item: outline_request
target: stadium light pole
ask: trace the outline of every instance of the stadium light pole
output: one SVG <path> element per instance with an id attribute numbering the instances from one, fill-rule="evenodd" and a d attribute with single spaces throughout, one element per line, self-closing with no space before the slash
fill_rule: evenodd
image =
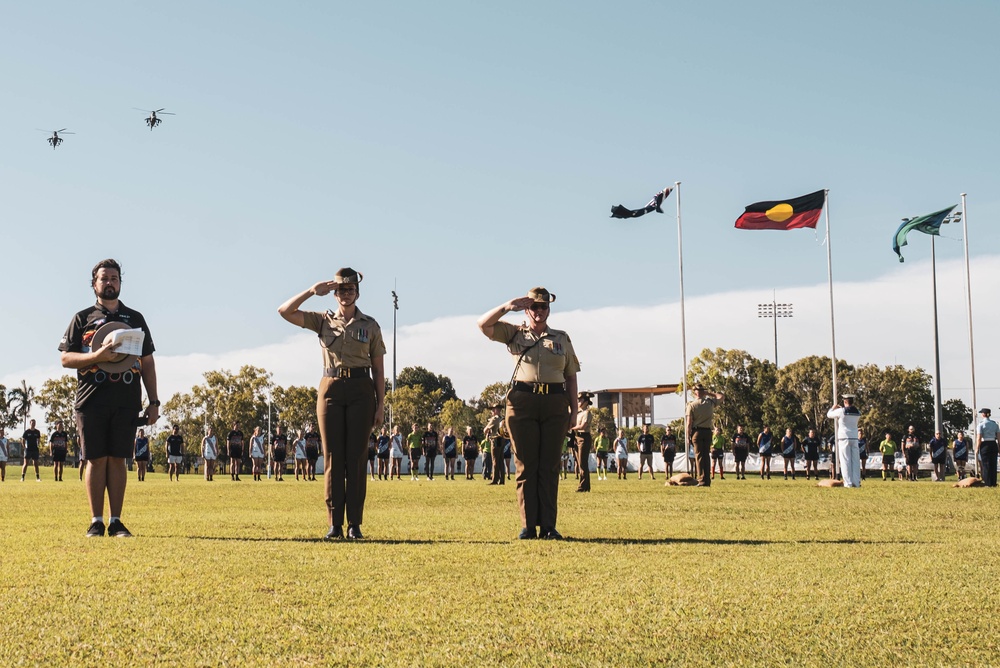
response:
<path id="1" fill-rule="evenodd" d="M 391 400 L 394 395 L 397 381 L 397 347 L 396 326 L 398 306 L 398 296 L 395 290 L 392 291 L 393 307 L 393 366 L 392 387 L 390 393 L 389 417 L 390 427 L 394 424 L 393 413 L 393 404 Z M 395 288 L 395 278 L 394 280 L 394 288 Z"/>
<path id="2" fill-rule="evenodd" d="M 970 354 L 971 376 L 971 386 L 972 408 L 974 413 L 972 441 L 978 431 L 979 418 L 976 388 L 976 380 L 975 365 L 971 288 L 968 236 L 966 201 L 967 193 L 961 193 L 962 210 L 961 212 L 963 231 L 966 289 Z M 974 460 L 974 470 L 978 475 L 978 462 Z"/>
<path id="3" fill-rule="evenodd" d="M 778 318 L 793 318 L 793 304 L 789 303 L 784 303 L 778 304 L 773 298 L 771 303 L 759 303 L 757 307 L 758 311 L 757 318 L 769 318 L 773 320 L 774 343 L 774 359 L 775 367 L 778 368 L 778 349 L 777 322 Z"/>

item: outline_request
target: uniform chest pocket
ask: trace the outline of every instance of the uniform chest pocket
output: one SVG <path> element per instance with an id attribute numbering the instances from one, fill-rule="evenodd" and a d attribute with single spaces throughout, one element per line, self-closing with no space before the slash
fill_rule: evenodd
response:
<path id="1" fill-rule="evenodd" d="M 364 328 L 359 328 L 350 332 L 350 337 L 351 339 L 360 343 L 368 343 L 370 339 L 370 335 L 368 330 Z"/>

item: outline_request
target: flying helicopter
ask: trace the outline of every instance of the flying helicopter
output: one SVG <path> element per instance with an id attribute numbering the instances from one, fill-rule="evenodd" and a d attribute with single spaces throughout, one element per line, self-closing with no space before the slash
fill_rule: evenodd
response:
<path id="1" fill-rule="evenodd" d="M 53 130 L 51 136 L 47 140 L 52 147 L 54 149 L 60 145 L 64 140 L 59 135 L 60 133 L 67 134 L 75 134 L 74 132 L 70 132 L 65 128 L 58 130 Z M 38 131 L 49 132 L 46 130 L 38 129 Z"/>
<path id="2" fill-rule="evenodd" d="M 133 108 L 133 109 L 145 112 L 151 115 L 144 120 L 151 130 L 157 126 L 162 122 L 162 119 L 158 117 L 158 114 L 163 115 L 176 115 L 171 112 L 165 112 L 163 108 L 156 110 L 148 110 L 137 108 Z"/>

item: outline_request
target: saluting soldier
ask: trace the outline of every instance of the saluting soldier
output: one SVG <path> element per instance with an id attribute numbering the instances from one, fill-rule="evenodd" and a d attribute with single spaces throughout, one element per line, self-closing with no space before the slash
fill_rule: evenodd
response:
<path id="1" fill-rule="evenodd" d="M 502 409 L 501 405 L 490 406 L 492 413 L 485 427 L 485 435 L 491 444 L 489 454 L 484 451 L 484 460 L 488 455 L 491 459 L 491 469 L 492 475 L 490 485 L 505 485 L 504 440 L 501 435 L 501 426 L 502 420 L 500 413 Z"/>
<path id="2" fill-rule="evenodd" d="M 341 268 L 332 281 L 322 281 L 290 299 L 279 307 L 278 312 L 287 321 L 318 333 L 325 369 L 318 390 L 317 413 L 324 455 L 326 499 L 330 527 L 326 539 L 344 538 L 343 523 L 346 509 L 348 539 L 360 539 L 366 488 L 365 466 L 368 437 L 373 427 L 382 425 L 384 410 L 384 357 L 386 350 L 378 323 L 356 307 L 362 274 L 350 268 Z M 339 305 L 336 311 L 318 312 L 300 311 L 299 306 L 312 296 L 323 296 L 332 292 Z"/>
<path id="3" fill-rule="evenodd" d="M 547 322 L 555 296 L 543 287 L 535 287 L 526 296 L 510 300 L 484 314 L 477 323 L 481 331 L 492 340 L 503 343 L 516 361 L 506 405 L 507 410 L 506 425 L 512 441 L 516 467 L 516 484 L 522 524 L 519 539 L 562 539 L 556 528 L 559 470 L 561 446 L 570 425 L 575 424 L 578 410 L 577 393 L 577 375 L 580 365 L 567 332 L 549 328 Z M 518 326 L 499 320 L 506 312 L 526 312 L 526 324 Z"/>
<path id="4" fill-rule="evenodd" d="M 723 393 L 715 393 L 711 397 L 707 388 L 700 383 L 694 387 L 695 399 L 688 403 L 686 408 L 687 422 L 687 437 L 694 447 L 696 477 L 698 486 L 710 486 L 710 455 L 714 409 L 725 398 Z"/>

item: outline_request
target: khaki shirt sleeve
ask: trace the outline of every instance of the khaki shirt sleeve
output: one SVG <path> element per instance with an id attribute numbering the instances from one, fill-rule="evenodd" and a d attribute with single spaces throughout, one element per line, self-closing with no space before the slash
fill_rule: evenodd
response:
<path id="1" fill-rule="evenodd" d="M 317 312 L 307 311 L 299 311 L 304 317 L 303 328 L 308 329 L 317 333 L 320 333 L 325 318 L 325 314 Z"/>
<path id="2" fill-rule="evenodd" d="M 516 326 L 504 321 L 499 321 L 494 325 L 491 340 L 507 344 L 515 335 L 519 328 Z"/>
<path id="3" fill-rule="evenodd" d="M 381 357 L 385 355 L 387 351 L 383 338 L 380 326 L 372 319 L 374 330 L 369 343 L 369 356 L 372 358 Z"/>
<path id="4" fill-rule="evenodd" d="M 580 371 L 580 364 L 571 340 L 567 334 L 566 339 L 566 364 L 564 370 L 564 374 L 567 376 L 575 374 Z"/>

